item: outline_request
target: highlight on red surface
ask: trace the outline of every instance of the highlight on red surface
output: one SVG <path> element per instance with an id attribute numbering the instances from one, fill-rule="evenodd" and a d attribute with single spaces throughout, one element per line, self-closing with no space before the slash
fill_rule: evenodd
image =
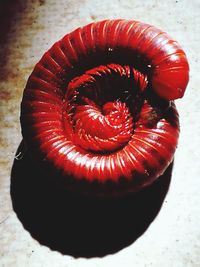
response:
<path id="1" fill-rule="evenodd" d="M 91 194 L 110 195 L 120 195 L 140 190 L 150 184 L 163 173 L 172 161 L 177 144 L 179 133 L 179 127 L 178 114 L 173 101 L 183 96 L 188 82 L 189 68 L 186 56 L 180 45 L 166 34 L 153 26 L 136 21 L 118 20 L 107 20 L 87 25 L 68 34 L 50 48 L 36 65 L 28 80 L 24 93 L 21 108 L 21 121 L 23 137 L 29 149 L 33 151 L 34 159 L 43 159 L 59 174 L 58 178 L 65 182 L 66 188 Z"/>

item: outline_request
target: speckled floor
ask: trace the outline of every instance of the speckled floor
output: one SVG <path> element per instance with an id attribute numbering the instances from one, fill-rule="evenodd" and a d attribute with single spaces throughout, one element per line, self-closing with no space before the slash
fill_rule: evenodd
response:
<path id="1" fill-rule="evenodd" d="M 123 266 L 184 267 L 200 267 L 200 198 L 199 194 L 200 180 L 200 171 L 199 164 L 200 154 L 198 149 L 200 145 L 200 127 L 198 118 L 199 114 L 200 98 L 199 86 L 200 82 L 199 48 L 200 34 L 200 2 L 196 0 L 146 1 L 131 0 L 123 1 L 118 0 L 109 1 L 105 0 L 63 1 L 44 0 L 30 1 L 14 1 L 10 0 L 0 2 L 0 19 L 1 23 L 0 38 L 0 120 L 0 244 L 0 266 L 21 266 L 34 266 L 99 267 Z M 28 77 L 35 64 L 49 47 L 64 35 L 77 27 L 106 18 L 123 18 L 139 20 L 152 24 L 166 31 L 180 42 L 187 55 L 190 63 L 190 82 L 184 98 L 176 102 L 180 114 L 181 132 L 178 149 L 176 153 L 170 188 L 159 214 L 144 234 L 132 244 L 118 252 L 101 258 L 78 259 L 52 251 L 47 247 L 39 244 L 23 227 L 12 208 L 10 193 L 10 174 L 16 150 L 21 140 L 19 116 L 21 96 Z"/>

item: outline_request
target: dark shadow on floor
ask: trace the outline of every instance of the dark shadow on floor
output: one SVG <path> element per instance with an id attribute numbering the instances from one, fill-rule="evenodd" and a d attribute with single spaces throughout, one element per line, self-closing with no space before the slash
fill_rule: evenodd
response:
<path id="1" fill-rule="evenodd" d="M 143 234 L 158 213 L 168 190 L 171 178 L 172 163 L 168 168 L 164 174 L 150 187 L 139 193 L 130 195 L 122 198 L 107 199 L 78 196 L 60 190 L 47 181 L 48 177 L 45 176 L 30 159 L 27 151 L 22 157 L 14 160 L 11 176 L 11 195 L 14 209 L 18 217 L 24 226 L 36 240 L 54 250 L 59 251 L 64 254 L 71 255 L 75 257 L 99 257 L 116 252 L 133 243 L 137 238 Z M 17 153 L 23 149 L 20 146 Z"/>

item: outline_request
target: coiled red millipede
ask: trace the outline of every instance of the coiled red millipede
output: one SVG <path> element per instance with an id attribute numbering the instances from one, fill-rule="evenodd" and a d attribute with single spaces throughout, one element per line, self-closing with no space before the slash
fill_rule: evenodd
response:
<path id="1" fill-rule="evenodd" d="M 179 133 L 178 113 L 172 101 L 183 96 L 188 82 L 189 68 L 186 56 L 180 45 L 166 34 L 153 26 L 136 21 L 116 20 L 106 20 L 87 25 L 68 34 L 50 48 L 36 65 L 28 80 L 24 93 L 21 108 L 21 115 L 22 135 L 29 149 L 34 151 L 34 158 L 42 158 L 48 162 L 66 183 L 66 188 L 77 191 L 81 190 L 90 194 L 112 195 L 113 194 L 120 195 L 140 190 L 150 184 L 163 173 L 172 161 L 177 144 Z"/>

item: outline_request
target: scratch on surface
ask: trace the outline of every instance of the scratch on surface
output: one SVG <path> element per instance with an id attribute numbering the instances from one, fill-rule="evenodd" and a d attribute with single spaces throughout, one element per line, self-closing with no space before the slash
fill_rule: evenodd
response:
<path id="1" fill-rule="evenodd" d="M 0 226 L 2 224 L 8 219 L 10 215 L 7 216 L 7 217 L 0 222 Z"/>

